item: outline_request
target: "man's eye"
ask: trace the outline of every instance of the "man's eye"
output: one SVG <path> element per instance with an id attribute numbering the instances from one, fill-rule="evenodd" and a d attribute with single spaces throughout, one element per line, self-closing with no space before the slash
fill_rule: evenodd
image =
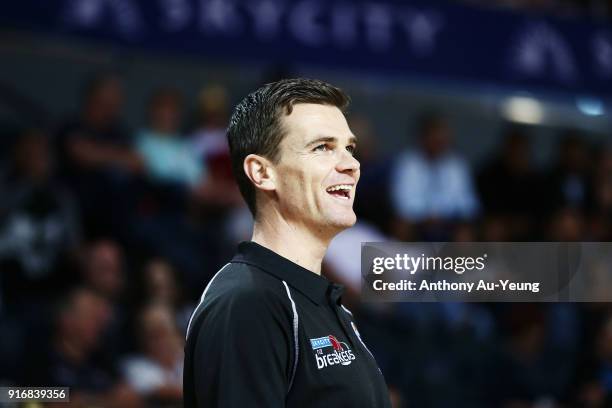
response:
<path id="1" fill-rule="evenodd" d="M 354 154 L 356 149 L 356 146 L 354 145 L 350 145 L 346 147 L 346 150 L 352 154 Z"/>
<path id="2" fill-rule="evenodd" d="M 323 152 L 331 150 L 329 145 L 325 144 L 322 144 L 317 146 L 312 150 L 317 151 L 323 151 Z"/>

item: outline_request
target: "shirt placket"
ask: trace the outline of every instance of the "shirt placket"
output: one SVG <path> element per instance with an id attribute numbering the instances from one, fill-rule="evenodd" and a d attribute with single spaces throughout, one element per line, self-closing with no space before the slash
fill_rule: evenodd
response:
<path id="1" fill-rule="evenodd" d="M 351 344 L 351 348 L 355 349 L 356 343 L 355 338 L 351 334 L 351 328 L 345 317 L 345 313 L 340 304 L 340 299 L 345 289 L 341 285 L 332 284 L 330 287 L 328 299 L 329 299 L 330 306 L 339 322 L 346 337 Z"/>

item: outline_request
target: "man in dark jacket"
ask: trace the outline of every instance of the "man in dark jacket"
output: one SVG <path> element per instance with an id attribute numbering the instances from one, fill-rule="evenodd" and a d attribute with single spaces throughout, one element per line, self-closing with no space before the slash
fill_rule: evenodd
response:
<path id="1" fill-rule="evenodd" d="M 240 244 L 237 255 L 211 279 L 188 326 L 185 358 L 184 389 L 186 407 L 391 407 L 385 382 L 375 360 L 361 339 L 351 313 L 341 302 L 342 288 L 321 276 L 321 263 L 332 237 L 357 222 L 352 206 L 359 175 L 359 163 L 353 156 L 357 140 L 348 127 L 343 111 L 349 98 L 339 89 L 318 80 L 292 79 L 269 84 L 248 95 L 236 108 L 230 122 L 228 136 L 234 172 L 241 192 L 255 219 L 252 241 Z"/>

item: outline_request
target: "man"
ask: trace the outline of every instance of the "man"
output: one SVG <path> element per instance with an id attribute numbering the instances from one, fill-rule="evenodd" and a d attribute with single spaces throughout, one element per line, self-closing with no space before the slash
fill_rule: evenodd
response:
<path id="1" fill-rule="evenodd" d="M 466 159 L 452 150 L 452 130 L 445 118 L 438 113 L 427 113 L 420 118 L 418 147 L 404 152 L 398 159 L 392 181 L 392 200 L 397 212 L 404 219 L 422 221 L 433 218 L 438 218 L 443 220 L 460 219 L 469 219 L 476 215 L 478 208 L 478 200 L 474 192 L 472 179 Z"/>
<path id="2" fill-rule="evenodd" d="M 52 341 L 38 341 L 35 347 L 29 348 L 28 357 L 23 369 L 22 384 L 41 386 L 61 386 L 70 388 L 70 405 L 78 407 L 92 406 L 126 408 L 136 408 L 145 406 L 140 397 L 127 383 L 118 379 L 117 370 L 113 360 L 102 361 L 98 353 L 103 339 L 103 334 L 112 316 L 111 305 L 108 300 L 91 290 L 84 287 L 75 287 L 59 298 L 55 312 Z"/>
<path id="3" fill-rule="evenodd" d="M 132 147 L 132 139 L 121 122 L 124 97 L 122 81 L 115 74 L 100 74 L 92 78 L 84 87 L 80 110 L 74 119 L 70 120 L 60 127 L 56 138 L 59 152 L 60 171 L 62 178 L 74 192 L 78 201 L 86 236 L 116 236 L 118 232 L 127 235 L 126 226 L 130 225 L 138 197 L 137 188 L 144 167 L 142 158 Z"/>
<path id="4" fill-rule="evenodd" d="M 348 97 L 340 90 L 319 80 L 292 79 L 269 84 L 249 95 L 236 107 L 227 130 L 233 166 L 240 190 L 255 219 L 252 241 L 240 244 L 238 254 L 214 276 L 206 288 L 187 328 L 184 380 L 185 407 L 309 407 L 390 407 L 386 386 L 375 360 L 361 339 L 350 312 L 341 303 L 342 287 L 331 283 L 320 275 L 322 259 L 331 240 L 339 232 L 353 225 L 357 219 L 352 208 L 359 175 L 359 164 L 353 156 L 356 140 L 349 128 L 342 111 L 348 104 Z"/>

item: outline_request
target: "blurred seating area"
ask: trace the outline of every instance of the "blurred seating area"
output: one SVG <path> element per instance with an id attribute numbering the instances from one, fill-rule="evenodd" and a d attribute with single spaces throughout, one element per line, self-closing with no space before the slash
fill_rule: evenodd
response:
<path id="1" fill-rule="evenodd" d="M 148 102 L 141 107 L 144 126 L 132 129 L 123 122 L 126 88 L 121 75 L 100 72 L 84 83 L 77 109 L 58 118 L 3 131 L 0 186 L 0 385 L 69 385 L 74 406 L 143 407 L 181 407 L 183 340 L 188 318 L 208 280 L 232 255 L 238 242 L 250 239 L 251 219 L 232 179 L 224 130 L 235 99 L 222 85 L 209 83 L 191 100 L 171 85 L 150 89 Z M 359 242 L 370 241 L 612 241 L 612 144 L 594 143 L 578 129 L 560 129 L 555 140 L 556 152 L 547 167 L 534 165 L 531 127 L 507 123 L 501 141 L 477 166 L 454 143 L 455 125 L 443 108 L 423 111 L 417 120 L 402 124 L 407 133 L 391 136 L 403 140 L 403 150 L 388 151 L 378 148 L 378 133 L 367 110 L 350 110 L 348 120 L 359 141 L 357 152 L 362 171 L 355 206 L 359 222 L 333 241 L 323 267 L 328 277 L 346 285 L 345 303 L 356 313 L 363 336 L 377 358 L 390 387 L 396 407 L 606 407 L 612 404 L 612 306 L 608 304 L 442 303 L 360 303 Z"/>

